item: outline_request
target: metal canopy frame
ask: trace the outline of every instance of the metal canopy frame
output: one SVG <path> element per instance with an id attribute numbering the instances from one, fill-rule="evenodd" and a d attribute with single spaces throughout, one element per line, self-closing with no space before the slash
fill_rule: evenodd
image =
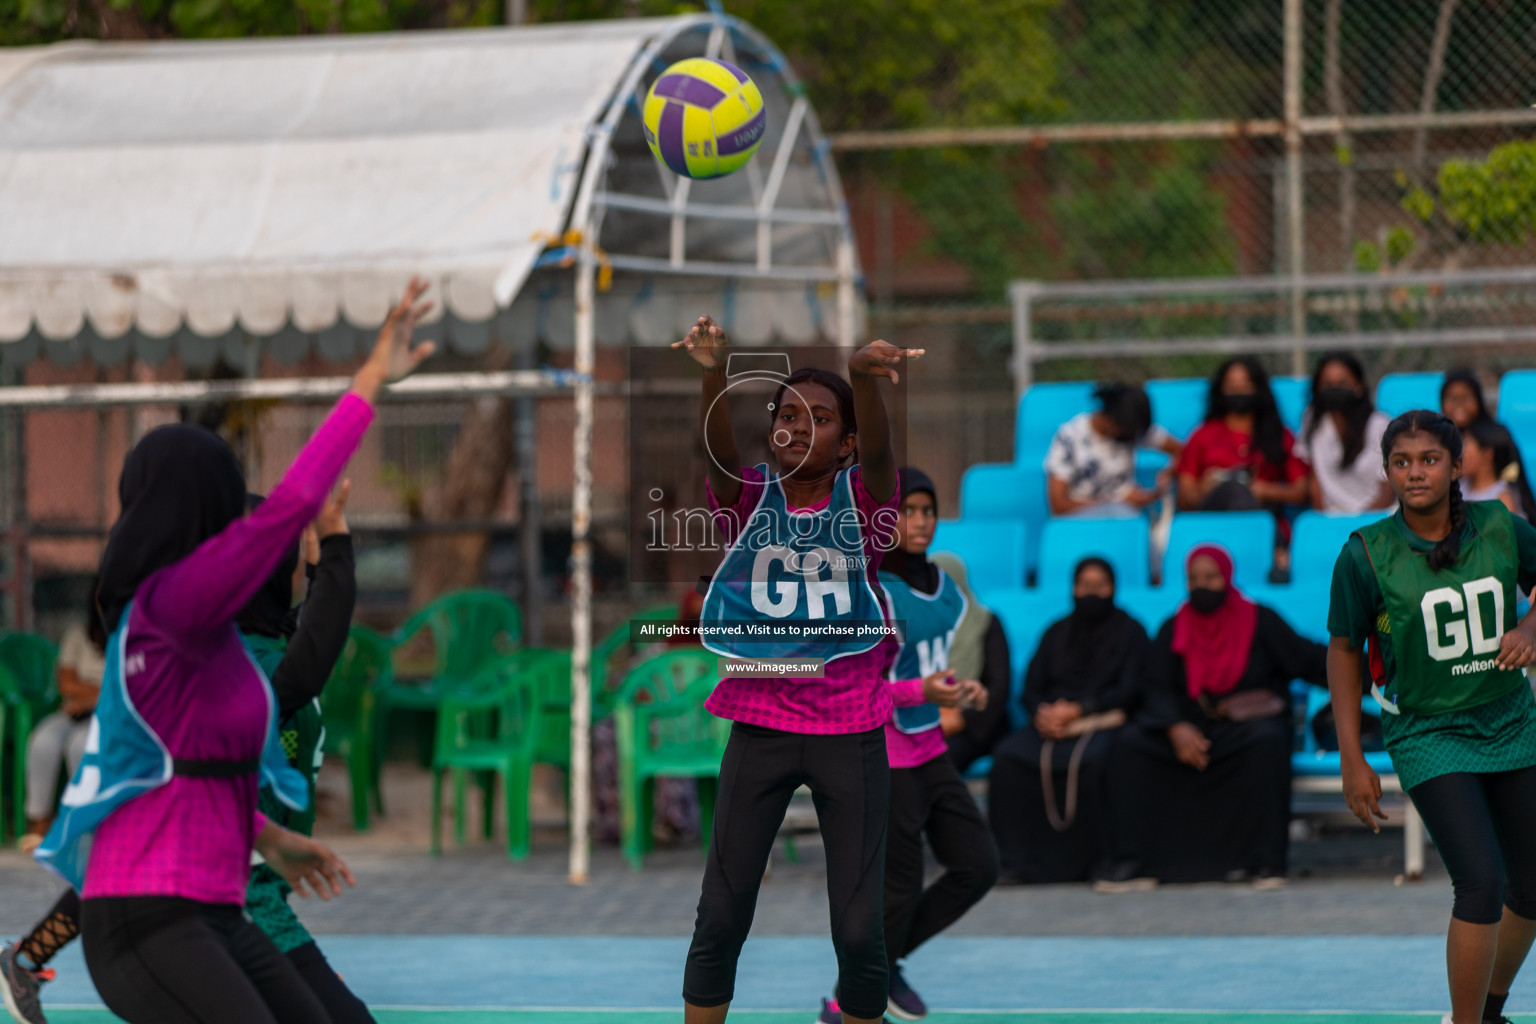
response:
<path id="1" fill-rule="evenodd" d="M 572 521 L 572 705 L 569 879 L 583 885 L 589 876 L 592 593 L 590 528 L 592 507 L 592 444 L 595 385 L 594 300 L 598 262 L 616 269 L 651 275 L 837 284 L 837 343 L 850 349 L 854 343 L 858 296 L 857 259 L 847 205 L 830 151 L 800 84 L 782 53 L 761 33 L 739 19 L 718 13 L 669 20 L 668 27 L 638 50 L 597 122 L 588 131 L 586 154 L 565 237 L 542 254 L 535 266 L 573 268 L 575 297 L 574 371 L 521 370 L 498 373 L 424 374 L 385 389 L 388 401 L 480 395 L 531 396 L 571 393 L 574 399 Z M 691 182 L 655 163 L 666 198 L 625 194 L 605 189 L 612 139 L 626 116 L 638 116 L 641 83 L 667 49 L 684 36 L 707 29 L 704 56 L 735 59 L 737 40 L 767 61 L 793 99 L 765 178 L 758 159 L 742 169 L 754 201 L 750 204 L 690 203 Z M 31 387 L 0 387 L 0 409 L 15 412 L 48 408 L 97 408 L 239 399 L 329 399 L 346 391 L 348 377 Z M 669 227 L 668 258 L 620 252 L 598 254 L 603 217 L 609 208 L 654 215 Z M 756 223 L 754 262 L 690 261 L 685 257 L 689 223 L 700 219 Z M 839 228 L 832 263 L 822 266 L 775 263 L 772 227 L 777 223 Z M 777 200 L 801 136 L 810 140 L 813 157 L 831 198 L 831 210 L 779 208 Z"/>

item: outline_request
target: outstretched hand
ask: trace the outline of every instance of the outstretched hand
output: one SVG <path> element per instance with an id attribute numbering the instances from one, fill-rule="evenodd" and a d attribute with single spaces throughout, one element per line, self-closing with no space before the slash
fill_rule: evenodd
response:
<path id="1" fill-rule="evenodd" d="M 355 879 L 344 861 L 323 844 L 311 838 L 269 822 L 256 839 L 256 848 L 268 865 L 302 898 L 308 898 L 313 893 L 325 901 L 342 894 L 343 884 L 355 887 Z"/>
<path id="2" fill-rule="evenodd" d="M 896 367 L 905 359 L 917 358 L 925 353 L 925 349 L 913 349 L 901 348 L 882 340 L 874 340 L 859 350 L 849 360 L 849 373 L 878 377 L 888 377 L 894 384 L 900 380 Z"/>
<path id="3" fill-rule="evenodd" d="M 431 341 L 412 345 L 414 327 L 433 307 L 433 303 L 420 301 L 429 286 L 423 279 L 412 277 L 399 303 L 390 311 L 377 337 L 372 353 L 354 378 L 352 390 L 369 402 L 374 401 L 383 385 L 401 380 L 416 370 L 437 348 Z"/>
<path id="4" fill-rule="evenodd" d="M 682 348 L 697 362 L 706 369 L 714 369 L 721 364 L 724 349 L 728 346 L 728 340 L 723 329 L 710 316 L 701 316 L 683 339 L 670 345 L 675 349 Z"/>

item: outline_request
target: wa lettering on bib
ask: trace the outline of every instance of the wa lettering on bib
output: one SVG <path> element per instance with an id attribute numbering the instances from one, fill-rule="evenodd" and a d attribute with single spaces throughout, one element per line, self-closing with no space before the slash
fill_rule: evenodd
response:
<path id="1" fill-rule="evenodd" d="M 1495 663 L 1504 633 L 1516 625 L 1518 555 L 1509 511 L 1501 502 L 1469 503 L 1466 508 L 1473 530 L 1452 567 L 1437 572 L 1430 570 L 1426 556 L 1410 547 L 1396 516 L 1359 530 L 1384 600 L 1396 665 L 1395 679 L 1389 680 L 1384 708 L 1428 716 L 1473 707 L 1498 699 L 1526 681 L 1519 671 L 1498 669 Z"/>
<path id="2" fill-rule="evenodd" d="M 749 658 L 818 658 L 828 661 L 873 649 L 882 639 L 877 635 L 806 639 L 786 634 L 766 638 L 754 635 L 741 624 L 750 622 L 795 625 L 882 621 L 884 612 L 868 577 L 865 538 L 869 524 L 864 523 L 853 492 L 852 469 L 837 473 L 828 507 L 816 512 L 790 512 L 778 474 L 770 476 L 765 463 L 756 467 L 765 481 L 759 502 L 727 552 L 705 596 L 700 624 L 705 648 L 723 656 Z"/>
<path id="3" fill-rule="evenodd" d="M 949 668 L 949 655 L 957 628 L 967 609 L 966 598 L 954 580 L 939 568 L 939 587 L 933 595 L 918 594 L 900 577 L 887 573 L 879 574 L 890 618 L 896 622 L 900 641 L 899 650 L 887 676 L 890 680 L 921 678 Z M 929 702 L 918 705 L 893 709 L 893 722 L 899 731 L 910 734 L 926 731 L 940 725 L 939 707 Z"/>

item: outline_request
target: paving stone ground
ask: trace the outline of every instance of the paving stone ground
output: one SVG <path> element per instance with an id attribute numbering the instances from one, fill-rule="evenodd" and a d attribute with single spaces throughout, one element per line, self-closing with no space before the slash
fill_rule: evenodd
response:
<path id="1" fill-rule="evenodd" d="M 300 915 L 317 934 L 686 936 L 691 933 L 702 865 L 700 848 L 694 843 L 654 852 L 643 872 L 632 871 L 612 846 L 595 848 L 589 884 L 575 887 L 567 882 L 565 838 L 557 825 L 560 808 L 543 801 L 534 811 L 539 827 L 530 859 L 512 864 L 497 841 L 473 839 L 461 849 L 448 842 L 440 859 L 426 854 L 429 790 L 425 774 L 409 765 L 391 765 L 385 784 L 390 813 L 365 835 L 353 834 L 346 819 L 344 773 L 329 764 L 322 780 L 320 835 L 346 857 L 358 877 L 359 887 L 334 902 L 303 901 Z M 1424 881 L 1403 881 L 1401 831 L 1389 828 L 1378 837 L 1337 820 L 1315 837 L 1292 843 L 1293 881 L 1283 890 L 1262 893 L 1244 885 L 1167 886 L 1151 892 L 1109 896 L 1080 885 L 1002 888 L 994 891 L 950 932 L 958 936 L 1442 935 L 1450 911 L 1450 884 L 1432 849 Z M 818 839 L 809 835 L 798 842 L 799 861 L 789 864 L 777 849 L 771 873 L 762 890 L 753 932 L 762 935 L 819 935 L 828 932 L 824 864 Z M 58 885 L 29 859 L 9 849 L 0 853 L 0 935 L 12 935 L 28 927 L 54 900 Z"/>

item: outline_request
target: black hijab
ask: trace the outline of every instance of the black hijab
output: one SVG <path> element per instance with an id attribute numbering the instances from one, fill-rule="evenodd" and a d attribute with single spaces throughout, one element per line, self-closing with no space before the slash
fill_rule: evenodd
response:
<path id="1" fill-rule="evenodd" d="M 276 639 L 291 638 L 295 628 L 295 617 L 292 613 L 293 589 L 292 582 L 298 563 L 299 554 L 297 545 L 292 545 L 272 574 L 237 616 L 236 623 L 242 633 L 252 633 Z M 246 511 L 253 511 L 265 500 L 263 496 L 250 494 L 246 496 Z"/>
<path id="2" fill-rule="evenodd" d="M 142 582 L 154 573 L 181 560 L 243 515 L 245 492 L 243 474 L 231 448 L 213 433 L 198 427 L 171 424 L 151 430 L 127 454 L 119 480 L 120 514 L 110 533 L 100 567 L 98 601 L 104 625 L 109 632 L 117 630 L 122 612 Z"/>
<path id="3" fill-rule="evenodd" d="M 938 569 L 928 561 L 925 552 L 908 552 L 899 546 L 884 555 L 880 566 L 881 570 L 900 576 L 914 591 L 926 594 L 936 593 L 938 586 Z M 936 492 L 931 480 L 924 472 L 912 467 L 904 467 L 898 472 L 901 486 L 900 501 L 904 503 L 907 497 L 916 492 L 926 492 L 933 499 L 936 516 L 938 507 Z"/>
<path id="4" fill-rule="evenodd" d="M 1052 679 L 1054 692 L 1069 699 L 1089 697 L 1118 683 L 1124 658 L 1139 651 L 1137 632 L 1141 630 L 1139 623 L 1117 606 L 1095 608 L 1079 598 L 1072 613 L 1052 627 L 1047 637 L 1047 667 Z M 1088 557 L 1079 562 L 1074 571 L 1074 581 L 1086 567 L 1096 568 L 1105 573 L 1113 584 L 1115 578 L 1112 566 L 1102 558 Z"/>

